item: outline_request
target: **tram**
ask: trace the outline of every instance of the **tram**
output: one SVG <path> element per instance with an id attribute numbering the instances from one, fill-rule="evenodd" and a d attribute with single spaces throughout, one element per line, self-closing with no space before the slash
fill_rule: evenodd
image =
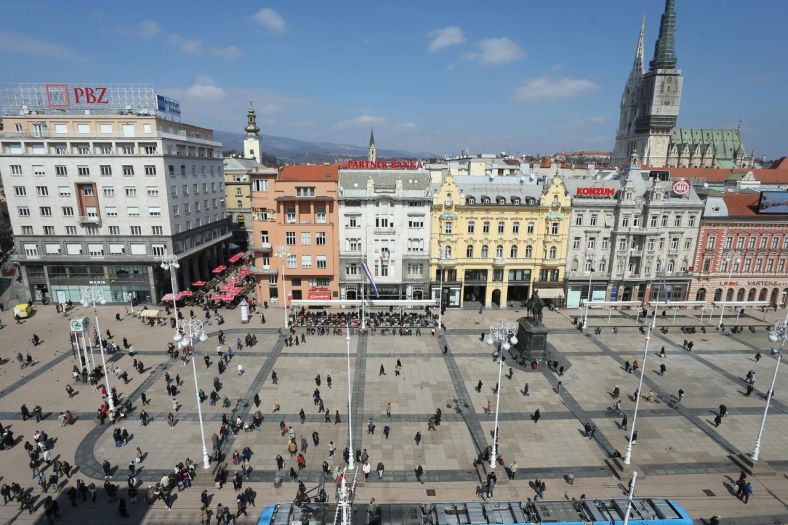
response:
<path id="1" fill-rule="evenodd" d="M 518 502 L 478 501 L 458 503 L 439 503 L 421 504 L 415 503 L 368 504 L 353 503 L 351 520 L 353 525 L 528 525 L 544 524 L 565 525 L 623 525 L 628 499 L 545 500 Z M 263 510 L 257 525 L 291 525 L 298 522 L 307 525 L 333 525 L 336 517 L 336 504 L 322 503 L 292 504 L 288 503 L 268 506 Z M 692 525 L 693 521 L 689 514 L 673 500 L 660 498 L 633 498 L 629 521 L 629 525 Z"/>

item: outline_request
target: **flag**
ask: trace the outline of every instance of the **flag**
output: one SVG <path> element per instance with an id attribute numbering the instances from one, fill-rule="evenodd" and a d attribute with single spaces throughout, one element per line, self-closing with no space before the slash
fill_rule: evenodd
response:
<path id="1" fill-rule="evenodd" d="M 379 297 L 379 293 L 378 288 L 376 284 L 373 279 L 373 278 L 366 261 L 362 262 L 362 268 L 374 292 L 376 297 Z"/>

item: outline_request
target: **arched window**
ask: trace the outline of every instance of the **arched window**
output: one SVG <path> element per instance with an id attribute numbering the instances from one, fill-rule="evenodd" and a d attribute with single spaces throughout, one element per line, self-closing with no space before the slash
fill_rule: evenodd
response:
<path id="1" fill-rule="evenodd" d="M 721 300 L 723 291 L 721 290 L 723 289 L 719 288 L 715 290 L 713 301 L 715 302 L 719 302 Z"/>
<path id="2" fill-rule="evenodd" d="M 512 197 L 511 199 L 511 203 L 514 205 L 519 205 L 521 204 L 521 200 L 520 197 Z"/>
<path id="3" fill-rule="evenodd" d="M 444 258 L 448 259 L 452 257 L 452 250 L 451 246 L 445 246 L 443 250 L 444 252 Z"/>
<path id="4" fill-rule="evenodd" d="M 503 257 L 503 246 L 501 245 L 497 245 L 496 248 L 496 257 L 501 258 Z"/>
<path id="5" fill-rule="evenodd" d="M 518 247 L 517 245 L 513 245 L 510 250 L 510 257 L 513 258 L 517 258 L 518 254 Z"/>
<path id="6" fill-rule="evenodd" d="M 505 197 L 501 196 L 497 196 L 496 199 L 496 204 L 500 205 L 504 205 L 506 204 L 506 200 Z"/>
<path id="7" fill-rule="evenodd" d="M 556 247 L 551 247 L 549 250 L 549 259 L 553 260 L 557 258 L 557 251 Z"/>
<path id="8" fill-rule="evenodd" d="M 491 202 L 491 200 L 489 196 L 482 196 L 481 199 L 481 203 L 484 204 L 490 204 Z"/>
<path id="9" fill-rule="evenodd" d="M 668 262 L 667 271 L 672 273 L 674 269 L 675 265 L 675 263 L 672 259 Z"/>
<path id="10" fill-rule="evenodd" d="M 487 258 L 489 255 L 488 251 L 488 247 L 487 245 L 483 245 L 481 249 L 481 257 L 483 258 Z"/>
<path id="11" fill-rule="evenodd" d="M 706 295 L 706 290 L 705 288 L 701 288 L 697 291 L 696 296 L 696 301 L 705 301 Z"/>
<path id="12" fill-rule="evenodd" d="M 474 253 L 474 249 L 473 245 L 467 245 L 466 250 L 466 257 L 468 258 L 472 258 Z"/>
<path id="13" fill-rule="evenodd" d="M 759 295 L 759 301 L 766 301 L 767 299 L 768 290 L 766 288 L 762 288 Z"/>
<path id="14" fill-rule="evenodd" d="M 616 267 L 616 273 L 618 274 L 622 274 L 624 266 L 622 261 L 618 261 Z"/>
<path id="15" fill-rule="evenodd" d="M 604 272 L 606 271 L 606 260 L 603 259 L 599 264 L 599 270 L 597 271 Z"/>
<path id="16" fill-rule="evenodd" d="M 728 302 L 733 300 L 734 290 L 731 288 L 729 288 L 726 293 L 726 301 L 728 301 Z"/>
<path id="17" fill-rule="evenodd" d="M 750 301 L 754 301 L 756 296 L 757 291 L 755 288 L 751 288 L 748 293 L 748 297 L 747 300 Z"/>
<path id="18" fill-rule="evenodd" d="M 532 258 L 532 247 L 531 245 L 527 245 L 525 249 L 525 258 Z"/>
<path id="19" fill-rule="evenodd" d="M 578 268 L 578 260 L 574 258 L 571 264 L 571 271 L 573 272 L 577 272 Z"/>
<path id="20" fill-rule="evenodd" d="M 746 293 L 745 289 L 741 288 L 737 293 L 737 297 L 736 300 L 739 301 L 744 301 L 744 298 Z"/>
<path id="21" fill-rule="evenodd" d="M 659 260 L 657 260 L 655 269 L 657 274 L 659 274 L 661 271 L 661 261 Z"/>
<path id="22" fill-rule="evenodd" d="M 475 197 L 471 196 L 467 196 L 466 199 L 466 204 L 468 205 L 472 205 L 476 203 L 476 201 Z"/>

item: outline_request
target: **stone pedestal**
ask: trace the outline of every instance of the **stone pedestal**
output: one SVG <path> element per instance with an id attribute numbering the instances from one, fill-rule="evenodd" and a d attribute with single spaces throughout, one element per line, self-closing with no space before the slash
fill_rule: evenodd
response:
<path id="1" fill-rule="evenodd" d="M 757 461 L 753 461 L 749 454 L 740 453 L 736 455 L 730 455 L 729 458 L 736 466 L 747 474 L 753 476 L 772 476 L 776 475 L 776 471 L 766 462 L 762 460 Z"/>
<path id="2" fill-rule="evenodd" d="M 547 340 L 548 329 L 543 324 L 538 324 L 525 317 L 521 317 L 518 321 L 519 326 L 517 335 L 518 342 L 514 349 L 518 355 L 518 360 L 523 360 L 527 362 L 537 359 L 547 359 L 548 355 Z"/>

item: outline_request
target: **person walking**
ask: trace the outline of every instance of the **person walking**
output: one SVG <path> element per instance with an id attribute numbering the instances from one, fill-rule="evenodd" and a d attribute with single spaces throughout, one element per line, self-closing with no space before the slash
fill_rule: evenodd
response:
<path id="1" fill-rule="evenodd" d="M 391 417 L 391 403 L 389 402 L 387 402 L 386 413 L 387 416 L 390 417 Z"/>
<path id="2" fill-rule="evenodd" d="M 754 491 L 750 482 L 746 482 L 743 495 L 745 505 L 746 504 L 750 503 L 749 502 L 750 497 L 752 496 Z"/>
<path id="3" fill-rule="evenodd" d="M 415 471 L 417 480 L 421 483 L 423 484 L 424 483 L 422 478 L 424 473 L 424 470 L 421 464 L 418 464 L 418 465 Z"/>
<path id="4" fill-rule="evenodd" d="M 527 382 L 526 382 L 523 389 L 523 394 L 526 398 L 527 397 L 530 395 L 529 392 L 529 386 Z"/>
<path id="5" fill-rule="evenodd" d="M 382 363 L 380 366 L 379 372 L 379 376 L 386 375 L 385 371 L 384 366 Z"/>
<path id="6" fill-rule="evenodd" d="M 678 392 L 678 401 L 680 402 L 683 398 L 685 393 L 683 389 L 679 389 Z"/>
<path id="7" fill-rule="evenodd" d="M 627 430 L 628 418 L 627 414 L 624 414 L 621 421 L 620 428 L 626 431 Z"/>
<path id="8" fill-rule="evenodd" d="M 259 394 L 260 393 L 255 393 L 253 400 L 256 407 L 257 408 L 259 408 L 261 401 Z"/>
<path id="9" fill-rule="evenodd" d="M 381 462 L 380 461 L 377 465 L 376 470 L 378 475 L 378 479 L 381 480 L 383 476 L 384 470 L 384 464 Z"/>
<path id="10" fill-rule="evenodd" d="M 511 479 L 515 479 L 516 474 L 518 466 L 516 460 L 511 463 L 509 470 L 510 470 L 510 475 Z"/>
<path id="11" fill-rule="evenodd" d="M 536 409 L 534 413 L 531 417 L 535 424 L 536 423 L 537 423 L 541 416 L 540 411 L 540 409 Z"/>
<path id="12" fill-rule="evenodd" d="M 417 431 L 414 438 L 416 443 L 416 446 L 419 446 L 422 438 L 420 431 Z"/>
<path id="13" fill-rule="evenodd" d="M 660 370 L 660 376 L 664 376 L 666 369 L 666 365 L 663 363 L 661 363 L 659 368 Z"/>

